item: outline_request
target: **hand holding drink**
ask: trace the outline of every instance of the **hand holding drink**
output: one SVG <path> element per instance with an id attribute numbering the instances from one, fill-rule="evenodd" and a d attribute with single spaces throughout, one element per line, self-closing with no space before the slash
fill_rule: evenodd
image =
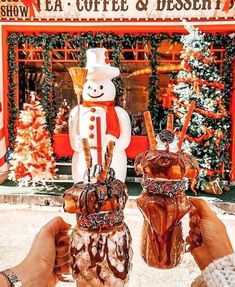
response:
<path id="1" fill-rule="evenodd" d="M 71 247 L 71 264 L 73 272 L 73 276 L 76 280 L 78 286 L 88 286 L 95 287 L 101 286 L 114 287 L 112 286 L 120 287 L 124 286 L 128 283 L 131 266 L 132 251 L 131 246 L 131 238 L 129 230 L 127 226 L 124 222 L 124 214 L 123 212 L 128 196 L 126 184 L 115 178 L 114 171 L 110 168 L 114 143 L 109 141 L 105 157 L 105 161 L 97 177 L 95 182 L 89 182 L 90 177 L 94 179 L 94 175 L 88 176 L 88 183 L 82 182 L 76 184 L 64 194 L 64 207 L 65 211 L 76 214 L 77 220 L 77 224 L 71 236 L 72 240 Z M 90 163 L 89 156 L 87 156 L 87 163 L 90 168 Z M 90 155 L 87 150 L 85 154 Z"/>
<path id="2" fill-rule="evenodd" d="M 189 155 L 179 150 L 177 141 L 172 131 L 164 130 L 157 136 L 157 149 L 154 149 L 154 138 L 150 139 L 150 149 L 138 156 L 135 161 L 135 169 L 137 173 L 143 175 L 142 182 L 143 191 L 141 195 L 137 200 L 137 204 L 144 217 L 144 223 L 142 231 L 141 248 L 142 257 L 148 265 L 159 268 L 171 268 L 175 266 L 179 263 L 183 249 L 183 245 L 184 241 L 182 235 L 182 228 L 180 220 L 190 210 L 191 205 L 185 195 L 186 183 L 186 178 L 195 179 L 199 172 L 199 167 L 196 161 Z M 152 132 L 151 124 L 147 121 L 146 128 L 150 127 L 150 131 L 147 136 L 154 136 Z M 150 118 L 145 116 L 145 120 Z M 168 127 L 173 125 L 168 123 Z M 183 128 L 185 133 L 187 128 Z"/>

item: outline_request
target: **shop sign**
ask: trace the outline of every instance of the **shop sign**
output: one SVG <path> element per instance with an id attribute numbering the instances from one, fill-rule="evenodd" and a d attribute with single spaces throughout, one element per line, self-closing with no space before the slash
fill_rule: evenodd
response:
<path id="1" fill-rule="evenodd" d="M 0 0 L 0 16 L 1 20 L 8 19 L 37 18 L 36 19 L 56 19 L 61 18 L 70 20 L 71 19 L 82 19 L 103 21 L 104 19 L 117 20 L 123 19 L 134 20 L 142 19 L 149 20 L 165 19 L 200 18 L 214 18 L 235 17 L 235 0 Z"/>

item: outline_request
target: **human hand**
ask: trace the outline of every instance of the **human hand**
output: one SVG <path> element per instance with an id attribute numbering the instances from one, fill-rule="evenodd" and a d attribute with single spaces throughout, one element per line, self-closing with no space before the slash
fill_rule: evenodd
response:
<path id="1" fill-rule="evenodd" d="M 212 262 L 217 259 L 221 258 L 234 252 L 230 241 L 224 224 L 208 206 L 204 200 L 195 198 L 190 198 L 189 200 L 193 206 L 189 214 L 190 218 L 190 230 L 189 235 L 186 239 L 186 241 L 189 245 L 189 249 L 200 269 L 203 270 Z"/>
<path id="2" fill-rule="evenodd" d="M 70 241 L 69 236 L 66 234 L 70 227 L 61 217 L 56 217 L 45 225 L 39 232 L 36 236 L 33 242 L 29 253 L 23 262 L 13 268 L 11 268 L 12 270 L 22 282 L 24 287 L 51 287 L 56 285 L 58 279 L 57 274 L 68 273 L 69 269 L 70 251 Z"/>

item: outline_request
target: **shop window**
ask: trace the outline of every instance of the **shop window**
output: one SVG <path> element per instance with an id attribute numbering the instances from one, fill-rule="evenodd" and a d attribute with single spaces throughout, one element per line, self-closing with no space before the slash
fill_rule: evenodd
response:
<path id="1" fill-rule="evenodd" d="M 149 78 L 151 74 L 151 70 L 149 66 L 151 57 L 151 45 L 149 41 L 139 43 L 131 44 L 124 43 L 123 48 L 120 52 L 121 72 L 121 77 L 125 85 L 125 93 L 119 101 L 120 105 L 126 109 L 133 119 L 133 131 L 137 134 L 144 134 L 142 114 L 148 108 L 149 82 Z M 58 47 L 50 52 L 51 62 L 51 70 L 54 76 L 54 84 L 52 93 L 55 98 L 56 112 L 65 98 L 71 108 L 78 104 L 73 88 L 73 84 L 68 72 L 68 68 L 77 65 L 80 58 L 81 51 L 73 41 L 62 43 Z M 19 84 L 17 93 L 19 106 L 21 108 L 23 103 L 28 101 L 29 91 L 34 89 L 40 97 L 44 77 L 42 72 L 43 60 L 43 53 L 42 48 L 36 46 L 24 44 L 19 46 L 16 50 L 17 55 L 16 60 L 19 72 L 17 80 Z M 174 43 L 170 40 L 163 40 L 158 48 L 157 63 L 158 61 L 159 91 L 157 96 L 164 107 L 164 96 L 167 92 L 168 86 L 172 72 L 177 72 L 180 68 L 180 53 L 182 49 L 182 44 L 178 43 Z M 211 46 L 211 50 L 215 58 L 221 77 L 223 72 L 223 65 L 225 49 Z M 113 51 L 110 45 L 100 42 L 99 47 L 105 46 L 109 52 L 109 59 L 113 63 Z"/>

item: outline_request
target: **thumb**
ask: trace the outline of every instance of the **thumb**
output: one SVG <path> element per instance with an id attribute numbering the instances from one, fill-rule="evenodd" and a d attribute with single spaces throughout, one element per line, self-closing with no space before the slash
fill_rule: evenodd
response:
<path id="1" fill-rule="evenodd" d="M 190 251 L 196 262 L 201 270 L 202 270 L 206 267 L 203 263 L 205 262 L 205 257 L 208 257 L 208 254 L 206 254 L 205 250 L 206 249 L 202 246 L 194 248 Z"/>
<path id="2" fill-rule="evenodd" d="M 57 234 L 68 230 L 70 229 L 71 225 L 67 223 L 60 217 L 56 217 L 50 221 L 43 227 L 45 231 L 49 232 L 53 237 L 56 237 Z"/>
<path id="3" fill-rule="evenodd" d="M 189 198 L 189 200 L 193 206 L 197 209 L 198 215 L 199 213 L 200 218 L 205 218 L 203 219 L 210 217 L 216 217 L 214 213 L 207 204 L 204 200 L 197 198 Z"/>

